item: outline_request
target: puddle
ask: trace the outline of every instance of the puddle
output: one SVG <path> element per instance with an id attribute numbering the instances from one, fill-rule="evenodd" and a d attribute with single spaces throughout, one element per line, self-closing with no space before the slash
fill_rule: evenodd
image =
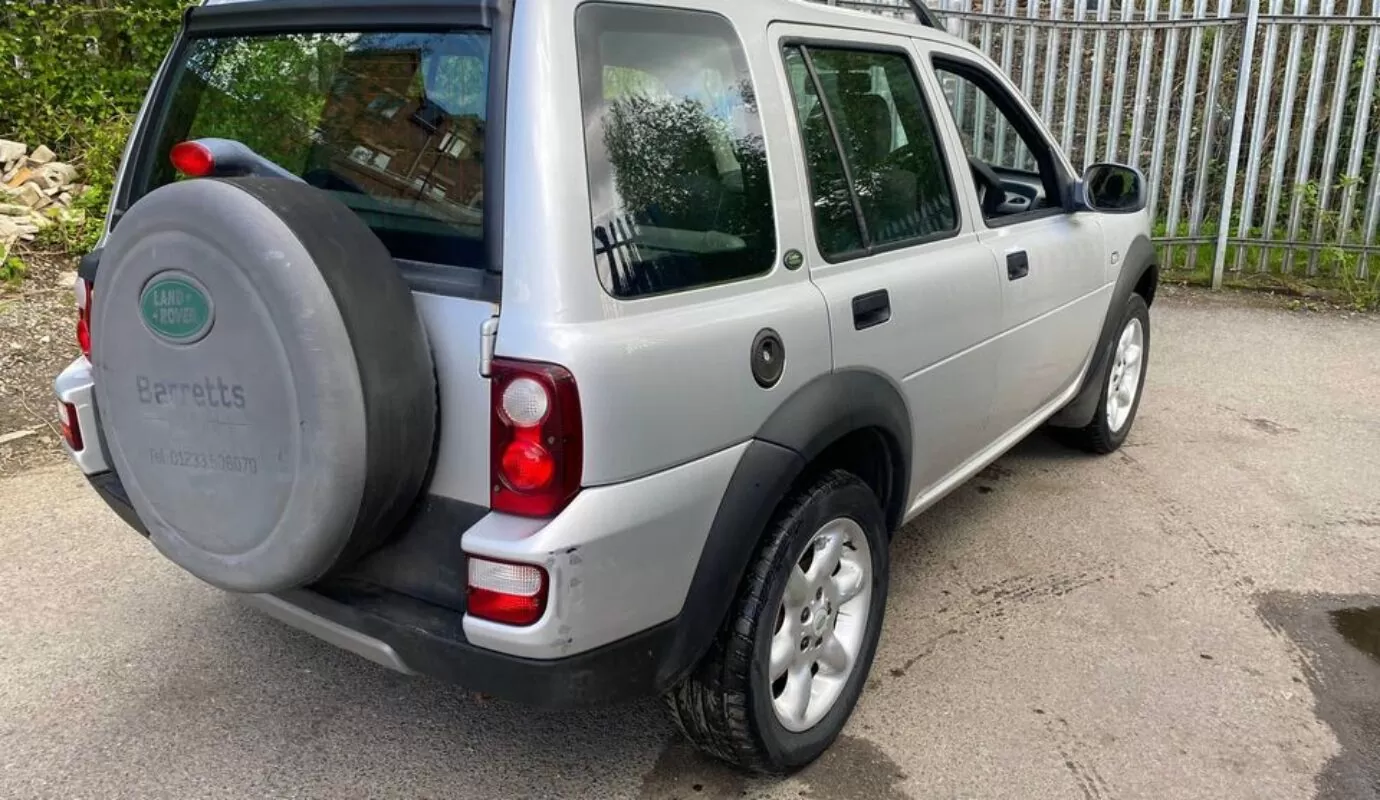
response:
<path id="1" fill-rule="evenodd" d="M 1374 659 L 1380 662 L 1380 606 L 1365 608 L 1351 608 L 1331 611 L 1329 615 L 1332 625 L 1346 640 L 1349 644 L 1366 653 Z"/>

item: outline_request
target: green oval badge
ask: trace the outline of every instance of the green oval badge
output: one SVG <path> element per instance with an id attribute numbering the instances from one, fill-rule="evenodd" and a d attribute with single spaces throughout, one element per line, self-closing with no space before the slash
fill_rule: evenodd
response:
<path id="1" fill-rule="evenodd" d="M 145 326 L 158 337 L 175 344 L 190 344 L 203 338 L 210 330 L 213 320 L 213 307 L 209 296 L 202 286 L 188 275 L 166 271 L 156 276 L 145 286 L 140 299 L 140 310 Z"/>

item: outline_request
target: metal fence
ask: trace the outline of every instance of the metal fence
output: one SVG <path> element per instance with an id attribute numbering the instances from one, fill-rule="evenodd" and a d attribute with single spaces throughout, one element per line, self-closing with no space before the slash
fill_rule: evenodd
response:
<path id="1" fill-rule="evenodd" d="M 1135 164 L 1150 178 L 1150 206 L 1165 268 L 1196 272 L 1217 286 L 1233 274 L 1303 275 L 1380 285 L 1380 0 L 930 0 L 952 33 L 980 47 L 1014 79 L 1078 166 L 1111 160 Z M 909 0 L 819 0 L 831 4 L 909 17 Z"/>

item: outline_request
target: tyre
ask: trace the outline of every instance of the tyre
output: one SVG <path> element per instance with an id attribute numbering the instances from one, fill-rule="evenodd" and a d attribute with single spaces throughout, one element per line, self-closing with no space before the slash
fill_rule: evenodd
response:
<path id="1" fill-rule="evenodd" d="M 309 583 L 378 546 L 415 501 L 424 481 L 436 437 L 437 391 L 430 351 L 411 294 L 385 247 L 357 215 L 326 192 L 283 179 L 191 179 L 156 189 L 133 205 L 109 237 L 94 298 L 92 359 L 103 430 L 111 461 L 155 547 L 174 562 L 211 584 L 238 592 L 276 592 Z"/>
<path id="2" fill-rule="evenodd" d="M 706 753 L 750 771 L 777 774 L 800 768 L 820 756 L 840 733 L 856 705 L 872 662 L 882 626 L 889 578 L 888 540 L 884 515 L 875 494 L 854 474 L 838 470 L 825 474 L 787 500 L 770 525 L 726 621 L 710 651 L 687 679 L 665 696 L 674 721 L 689 740 Z"/>
<path id="3" fill-rule="evenodd" d="M 1109 345 L 1108 368 L 1103 378 L 1099 402 L 1091 422 L 1083 428 L 1062 430 L 1059 434 L 1072 445 L 1095 454 L 1108 454 L 1121 447 L 1133 425 L 1141 399 L 1147 370 L 1150 341 L 1150 325 L 1148 305 L 1140 294 L 1132 294 L 1124 308 L 1116 336 Z"/>

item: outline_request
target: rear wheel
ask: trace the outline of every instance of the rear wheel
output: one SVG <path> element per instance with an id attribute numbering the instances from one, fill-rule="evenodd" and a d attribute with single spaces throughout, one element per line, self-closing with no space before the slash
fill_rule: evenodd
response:
<path id="1" fill-rule="evenodd" d="M 840 733 L 861 693 L 880 635 L 888 584 L 888 545 L 884 516 L 874 493 L 857 476 L 838 470 L 826 474 L 787 501 L 771 526 L 740 590 L 735 606 L 708 655 L 687 680 L 665 696 L 675 723 L 696 746 L 713 756 L 756 772 L 781 773 L 806 765 L 823 753 Z"/>
<path id="2" fill-rule="evenodd" d="M 1060 434 L 1072 445 L 1096 454 L 1108 454 L 1120 448 L 1129 434 L 1140 403 L 1148 362 L 1150 331 L 1148 306 L 1142 296 L 1133 293 L 1125 305 L 1117 337 L 1111 344 L 1110 363 L 1103 381 L 1101 396 L 1093 419 L 1084 428 L 1063 430 Z"/>

